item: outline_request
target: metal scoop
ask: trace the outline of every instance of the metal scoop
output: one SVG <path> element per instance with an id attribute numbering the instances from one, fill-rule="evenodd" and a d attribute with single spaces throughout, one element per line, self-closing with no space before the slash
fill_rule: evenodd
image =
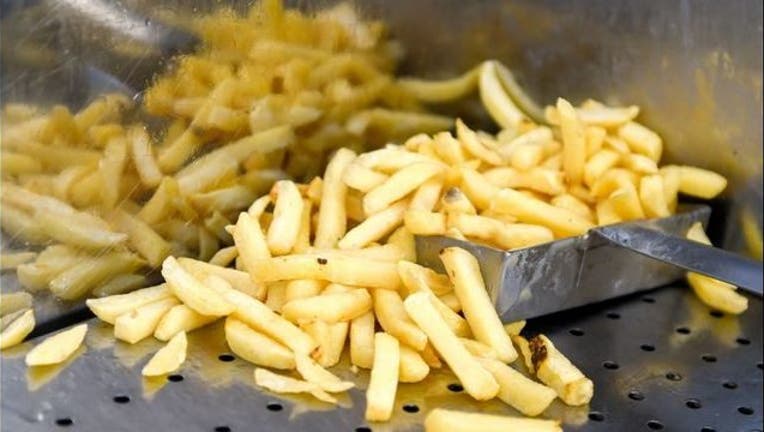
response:
<path id="1" fill-rule="evenodd" d="M 683 237 L 692 224 L 699 221 L 706 225 L 711 211 L 707 206 L 692 206 L 671 217 L 594 228 L 584 235 L 518 250 L 506 251 L 441 236 L 416 237 L 417 259 L 424 265 L 443 272 L 443 267 L 438 255 L 443 248 L 457 246 L 468 250 L 478 258 L 487 289 L 503 322 L 535 317 L 658 287 L 682 278 L 686 271 L 697 272 L 735 285 L 757 295 L 762 296 L 762 263 L 726 251 L 687 240 Z"/>

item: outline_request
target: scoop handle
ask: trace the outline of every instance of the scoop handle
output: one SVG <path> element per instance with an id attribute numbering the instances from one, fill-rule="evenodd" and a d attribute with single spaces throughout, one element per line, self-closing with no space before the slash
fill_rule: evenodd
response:
<path id="1" fill-rule="evenodd" d="M 601 236 L 613 244 L 618 246 L 675 266 L 735 285 L 755 295 L 762 296 L 763 273 L 762 268 L 762 263 L 722 249 L 709 246 L 642 226 L 629 224 L 610 227 L 601 227 L 596 229 Z"/>

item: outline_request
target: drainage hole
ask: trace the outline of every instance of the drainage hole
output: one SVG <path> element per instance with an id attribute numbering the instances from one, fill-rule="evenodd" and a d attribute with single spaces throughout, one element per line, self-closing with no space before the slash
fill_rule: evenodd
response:
<path id="1" fill-rule="evenodd" d="M 355 428 L 354 432 L 372 432 L 372 429 L 366 426 L 362 426 Z"/>
<path id="2" fill-rule="evenodd" d="M 739 386 L 734 382 L 730 381 L 727 381 L 722 384 L 724 388 L 729 389 L 735 389 Z"/>
<path id="3" fill-rule="evenodd" d="M 118 395 L 113 397 L 113 401 L 116 403 L 121 404 L 125 404 L 130 402 L 130 397 L 126 395 Z"/>
<path id="4" fill-rule="evenodd" d="M 691 330 L 689 328 L 685 327 L 680 327 L 676 329 L 676 332 L 680 334 L 690 334 L 691 332 Z"/>
<path id="5" fill-rule="evenodd" d="M 628 397 L 633 400 L 637 401 L 641 401 L 645 398 L 644 394 L 639 391 L 633 390 L 628 393 Z"/>
<path id="6" fill-rule="evenodd" d="M 757 368 L 761 370 L 764 369 L 764 364 L 763 366 L 762 362 L 758 362 L 756 366 L 757 366 Z"/>
<path id="7" fill-rule="evenodd" d="M 651 304 L 656 302 L 656 300 L 652 297 L 647 296 L 642 298 L 642 301 L 646 303 L 651 303 Z"/>
<path id="8" fill-rule="evenodd" d="M 595 411 L 588 413 L 588 418 L 593 421 L 597 422 L 601 422 L 604 421 L 605 417 L 602 413 Z"/>
<path id="9" fill-rule="evenodd" d="M 218 426 L 214 428 L 214 432 L 231 432 L 231 428 L 228 426 Z"/>
<path id="10" fill-rule="evenodd" d="M 55 424 L 62 427 L 66 427 L 70 426 L 74 423 L 72 419 L 68 417 L 63 417 L 65 418 L 59 418 L 55 420 Z"/>
<path id="11" fill-rule="evenodd" d="M 419 412 L 419 407 L 415 404 L 406 404 L 402 406 L 403 411 L 404 411 L 408 413 L 415 413 Z"/>
<path id="12" fill-rule="evenodd" d="M 569 330 L 569 334 L 573 335 L 574 336 L 583 336 L 585 333 L 582 329 L 576 328 Z"/>
<path id="13" fill-rule="evenodd" d="M 724 313 L 720 311 L 714 310 L 713 310 L 709 312 L 709 315 L 716 318 L 720 318 L 724 317 Z"/>
<path id="14" fill-rule="evenodd" d="M 685 404 L 688 408 L 695 409 L 700 409 L 702 406 L 701 402 L 697 399 L 688 399 L 685 403 Z"/>
<path id="15" fill-rule="evenodd" d="M 678 381 L 682 380 L 682 376 L 679 374 L 675 372 L 669 372 L 664 376 L 669 380 L 674 381 Z"/>
<path id="16" fill-rule="evenodd" d="M 648 352 L 650 352 L 655 351 L 655 347 L 652 345 L 648 344 L 644 344 L 640 346 L 641 350 Z"/>
<path id="17" fill-rule="evenodd" d="M 448 390 L 449 390 L 452 392 L 462 392 L 464 389 L 462 385 L 457 383 L 452 383 L 447 385 Z"/>
<path id="18" fill-rule="evenodd" d="M 707 354 L 705 354 L 701 356 L 702 360 L 706 362 L 712 363 L 717 361 L 717 358 L 713 355 Z"/>
<path id="19" fill-rule="evenodd" d="M 234 361 L 235 357 L 233 355 L 229 354 L 222 354 L 218 356 L 218 359 L 223 362 L 230 362 Z"/>
<path id="20" fill-rule="evenodd" d="M 716 429 L 712 427 L 705 427 L 701 428 L 700 432 L 716 432 Z"/>
<path id="21" fill-rule="evenodd" d="M 606 314 L 606 316 L 608 319 L 617 320 L 621 318 L 621 315 L 618 313 L 614 312 L 610 312 Z"/>
<path id="22" fill-rule="evenodd" d="M 270 411 L 276 412 L 281 411 L 283 410 L 283 406 L 279 403 L 268 403 L 266 406 L 266 408 Z"/>
<path id="23" fill-rule="evenodd" d="M 619 366 L 616 362 L 610 361 L 606 361 L 602 364 L 604 368 L 611 370 L 615 370 L 619 368 Z"/>
<path id="24" fill-rule="evenodd" d="M 182 375 L 178 374 L 168 375 L 167 379 L 172 382 L 180 382 L 184 380 L 184 378 Z"/>
<path id="25" fill-rule="evenodd" d="M 752 415 L 754 412 L 754 410 L 750 407 L 738 407 L 738 412 L 745 415 Z"/>
<path id="26" fill-rule="evenodd" d="M 659 421 L 655 420 L 651 420 L 647 422 L 647 424 L 648 428 L 652 430 L 660 430 L 664 429 L 664 425 Z"/>
<path id="27" fill-rule="evenodd" d="M 741 345 L 748 345 L 751 343 L 749 339 L 741 337 L 736 339 L 736 342 Z"/>

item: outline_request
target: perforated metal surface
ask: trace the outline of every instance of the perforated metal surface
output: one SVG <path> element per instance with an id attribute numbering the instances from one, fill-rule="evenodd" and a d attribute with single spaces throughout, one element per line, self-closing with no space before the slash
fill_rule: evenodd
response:
<path id="1" fill-rule="evenodd" d="M 468 396 L 448 389 L 456 381 L 450 373 L 438 371 L 422 383 L 400 386 L 393 420 L 386 424 L 366 424 L 363 419 L 365 371 L 356 376 L 341 365 L 333 370 L 360 386 L 343 397 L 337 410 L 306 397 L 285 397 L 258 390 L 252 379 L 252 365 L 228 356 L 219 324 L 190 334 L 189 359 L 179 374 L 183 381 L 144 380 L 139 370 L 160 344 L 150 339 L 133 346 L 113 342 L 110 327 L 92 321 L 86 345 L 67 365 L 30 371 L 23 365 L 23 355 L 35 341 L 2 353 L 2 431 L 80 430 L 85 431 L 227 431 L 292 430 L 309 431 L 420 430 L 426 411 L 439 406 L 475 411 L 517 414 L 500 402 L 477 403 Z M 562 419 L 566 431 L 656 430 L 689 431 L 753 431 L 762 429 L 762 300 L 751 297 L 749 310 L 742 317 L 714 316 L 684 288 L 674 287 L 535 320 L 529 324 L 528 333 L 545 332 L 595 383 L 595 397 L 589 408 L 569 408 L 556 401 L 542 416 Z"/>

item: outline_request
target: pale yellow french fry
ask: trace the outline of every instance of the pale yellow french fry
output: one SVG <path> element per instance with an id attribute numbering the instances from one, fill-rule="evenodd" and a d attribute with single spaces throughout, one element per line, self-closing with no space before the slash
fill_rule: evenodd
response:
<path id="1" fill-rule="evenodd" d="M 557 99 L 557 109 L 560 119 L 560 124 L 563 140 L 563 167 L 566 177 L 570 183 L 575 184 L 582 183 L 587 154 L 585 128 L 581 121 L 577 112 L 569 102 L 561 98 Z"/>
<path id="2" fill-rule="evenodd" d="M 335 365 L 339 362 L 349 330 L 349 322 L 339 322 L 334 324 L 330 324 L 322 321 L 315 321 L 308 324 L 304 324 L 302 327 L 318 344 L 318 348 L 311 354 L 322 367 L 331 367 Z"/>
<path id="3" fill-rule="evenodd" d="M 602 149 L 591 156 L 586 163 L 584 167 L 584 180 L 585 184 L 591 187 L 601 175 L 609 169 L 617 165 L 621 158 L 620 154 L 614 151 L 607 149 Z"/>
<path id="4" fill-rule="evenodd" d="M 535 368 L 534 364 L 532 360 L 532 353 L 530 347 L 529 341 L 524 337 L 518 334 L 519 335 L 512 335 L 510 336 L 519 353 L 524 365 L 529 373 L 535 374 Z"/>
<path id="5" fill-rule="evenodd" d="M 170 339 L 168 343 L 157 351 L 143 368 L 142 373 L 143 376 L 152 377 L 168 374 L 178 369 L 186 361 L 187 341 L 186 333 L 182 331 L 176 334 Z"/>
<path id="6" fill-rule="evenodd" d="M 540 381 L 555 390 L 562 401 L 571 406 L 579 406 L 587 404 L 593 396 L 593 383 L 560 352 L 555 347 L 545 335 L 538 335 L 529 341 L 535 372 Z"/>
<path id="7" fill-rule="evenodd" d="M 641 154 L 648 157 L 657 163 L 660 159 L 663 145 L 661 137 L 651 130 L 636 122 L 631 121 L 618 128 L 617 132 L 619 137 L 627 143 L 632 152 Z"/>
<path id="8" fill-rule="evenodd" d="M 295 353 L 295 362 L 297 370 L 306 381 L 316 384 L 325 391 L 331 393 L 335 393 L 342 392 L 354 387 L 353 382 L 343 381 L 333 374 L 322 367 L 310 358 L 307 354 L 301 353 Z"/>
<path id="9" fill-rule="evenodd" d="M 243 271 L 233 269 L 207 263 L 189 258 L 182 257 L 177 259 L 180 265 L 200 280 L 204 280 L 210 275 L 215 275 L 225 280 L 235 289 L 252 297 L 260 299 L 264 298 L 266 288 L 264 284 L 260 284 L 253 282 L 249 274 Z"/>
<path id="10" fill-rule="evenodd" d="M 678 199 L 678 195 L 681 179 L 681 171 L 679 167 L 674 165 L 660 167 L 660 174 L 663 179 L 663 188 L 665 201 L 670 211 L 673 213 L 676 209 Z"/>
<path id="11" fill-rule="evenodd" d="M 639 112 L 639 107 L 635 106 L 621 107 L 608 107 L 601 104 L 596 106 L 582 106 L 576 110 L 582 122 L 591 126 L 599 126 L 605 128 L 616 128 L 629 122 L 638 116 Z M 559 124 L 559 118 L 554 118 L 553 114 L 553 124 Z M 560 113 L 555 113 L 558 117 Z"/>
<path id="12" fill-rule="evenodd" d="M 38 221 L 37 221 L 23 210 L 3 200 L 2 205 L 2 212 L 0 212 L 0 223 L 2 226 L 2 230 L 13 237 L 26 242 L 34 244 L 43 244 L 49 241 L 49 237 L 43 230 Z"/>
<path id="13" fill-rule="evenodd" d="M 170 297 L 140 306 L 117 317 L 114 323 L 114 334 L 115 338 L 134 344 L 152 335 L 163 316 L 173 307 L 180 303 L 175 297 Z"/>
<path id="14" fill-rule="evenodd" d="M 310 336 L 282 317 L 271 310 L 262 302 L 239 291 L 221 286 L 211 286 L 231 304 L 235 305 L 234 317 L 291 349 L 296 352 L 310 353 L 316 348 L 317 344 Z"/>
<path id="15" fill-rule="evenodd" d="M 440 235 L 444 234 L 447 228 L 446 218 L 446 214 L 427 211 L 423 210 L 409 209 L 404 213 L 404 224 L 406 229 L 413 234 L 418 235 Z"/>
<path id="16" fill-rule="evenodd" d="M 164 284 L 142 289 L 126 294 L 116 295 L 105 297 L 98 299 L 90 299 L 86 300 L 86 305 L 98 318 L 107 323 L 114 324 L 117 318 L 122 315 L 126 314 L 144 305 L 173 297 L 172 293 L 165 283 Z"/>
<path id="17" fill-rule="evenodd" d="M 338 293 L 325 293 L 312 297 L 292 300 L 282 307 L 282 315 L 287 319 L 293 322 L 304 321 L 323 321 L 331 324 L 343 321 L 349 321 L 367 312 L 372 306 L 372 298 L 365 289 L 355 289 L 348 292 Z"/>
<path id="18" fill-rule="evenodd" d="M 428 343 L 423 350 L 419 353 L 422 358 L 428 365 L 431 369 L 438 369 L 442 367 L 442 363 L 437 353 L 433 347 L 432 344 Z"/>
<path id="19" fill-rule="evenodd" d="M 359 163 L 350 163 L 347 167 L 343 175 L 342 180 L 347 186 L 365 193 L 385 182 L 390 177 L 386 175 L 375 171 Z"/>
<path id="20" fill-rule="evenodd" d="M 639 185 L 640 176 L 637 174 L 622 168 L 613 168 L 608 170 L 599 177 L 591 187 L 591 191 L 592 195 L 600 199 L 606 198 L 616 190 L 629 184 L 635 187 Z"/>
<path id="21" fill-rule="evenodd" d="M 724 191 L 727 185 L 727 179 L 720 175 L 712 171 L 690 166 L 679 166 L 679 192 L 692 196 L 705 199 L 710 199 L 714 198 Z"/>
<path id="22" fill-rule="evenodd" d="M 376 290 L 373 292 L 374 304 L 374 310 L 377 320 L 385 332 L 395 337 L 400 341 L 420 352 L 427 343 L 427 335 L 415 325 L 408 316 L 398 293 L 391 290 Z"/>
<path id="23" fill-rule="evenodd" d="M 398 171 L 383 183 L 371 190 L 364 196 L 363 203 L 364 212 L 368 215 L 372 215 L 390 206 L 392 203 L 401 199 L 420 186 L 429 179 L 442 172 L 442 168 L 438 164 L 429 163 L 416 163 L 405 167 Z"/>
<path id="24" fill-rule="evenodd" d="M 648 157 L 640 154 L 630 154 L 622 157 L 621 160 L 621 164 L 626 168 L 640 175 L 649 175 L 658 173 L 658 168 L 657 163 Z"/>
<path id="25" fill-rule="evenodd" d="M 480 210 L 484 210 L 489 208 L 499 190 L 488 181 L 484 176 L 473 169 L 465 167 L 460 169 L 461 179 L 460 187 L 474 205 Z"/>
<path id="26" fill-rule="evenodd" d="M 475 215 L 477 212 L 474 206 L 460 189 L 456 187 L 450 187 L 445 193 L 441 199 L 440 202 L 441 211 L 443 211 L 450 215 L 452 213 L 471 215 Z"/>
<path id="27" fill-rule="evenodd" d="M 429 292 L 439 296 L 447 294 L 453 291 L 453 287 L 447 275 L 438 273 L 431 269 L 408 261 L 398 261 L 398 270 L 402 281 L 410 293 L 421 291 Z"/>
<path id="28" fill-rule="evenodd" d="M 416 163 L 423 163 L 428 162 L 437 164 L 437 160 L 424 155 L 408 151 L 402 148 L 395 146 L 389 146 L 384 148 L 363 153 L 358 156 L 356 162 L 371 169 L 385 173 L 394 173 L 407 166 Z"/>
<path id="29" fill-rule="evenodd" d="M 367 259 L 371 260 L 380 261 L 396 262 L 405 258 L 406 254 L 402 248 L 393 244 L 387 244 L 379 246 L 371 246 L 361 249 L 348 250 L 342 249 L 322 250 L 311 248 L 306 251 L 308 253 L 325 255 L 328 258 L 335 256 L 343 256 Z"/>
<path id="30" fill-rule="evenodd" d="M 121 294 L 146 286 L 146 277 L 141 274 L 120 274 L 110 279 L 103 284 L 95 288 L 91 293 L 96 297 L 103 297 Z"/>
<path id="31" fill-rule="evenodd" d="M 324 282 L 316 280 L 294 280 L 287 283 L 285 291 L 285 302 L 289 302 L 293 300 L 312 297 L 319 294 L 326 284 Z"/>
<path id="32" fill-rule="evenodd" d="M 332 404 L 336 403 L 336 399 L 324 391 L 316 384 L 273 373 L 265 369 L 260 368 L 256 368 L 254 372 L 254 377 L 256 384 L 276 393 L 309 393 L 320 400 Z"/>
<path id="33" fill-rule="evenodd" d="M 337 151 L 327 166 L 325 173 L 318 216 L 318 223 L 315 234 L 314 245 L 319 248 L 333 248 L 345 234 L 347 225 L 345 206 L 347 187 L 341 179 L 348 165 L 356 158 L 356 154 L 351 150 L 343 148 Z"/>
<path id="34" fill-rule="evenodd" d="M 42 211 L 37 211 L 34 216 L 35 221 L 46 236 L 59 242 L 77 247 L 97 250 L 107 248 L 112 248 L 124 243 L 128 238 L 127 234 L 115 232 L 101 226 L 96 226 L 87 223 L 88 221 L 75 214 L 64 214 L 50 213 Z"/>
<path id="35" fill-rule="evenodd" d="M 171 177 L 164 177 L 150 199 L 141 209 L 136 216 L 148 224 L 154 224 L 159 222 L 172 215 L 175 211 L 172 203 L 179 195 L 179 191 L 177 181 Z"/>
<path id="36" fill-rule="evenodd" d="M 399 259 L 396 261 L 416 261 L 416 248 L 414 236 L 404 225 L 395 231 L 387 238 L 387 246 L 393 246 L 399 250 L 401 254 Z"/>
<path id="37" fill-rule="evenodd" d="M 395 263 L 338 255 L 329 256 L 320 254 L 287 255 L 269 259 L 257 260 L 250 271 L 261 283 L 273 282 L 282 280 L 313 279 L 352 286 L 359 286 L 368 288 L 397 289 L 400 285 L 400 280 Z"/>
<path id="38" fill-rule="evenodd" d="M 49 282 L 49 286 L 52 293 L 61 299 L 72 300 L 80 298 L 88 293 L 104 280 L 117 274 L 132 273 L 143 266 L 144 262 L 131 253 L 125 252 L 114 252 L 91 258 L 83 258 L 78 263 L 59 274 Z"/>
<path id="39" fill-rule="evenodd" d="M 0 317 L 25 309 L 31 308 L 33 304 L 33 298 L 31 294 L 21 291 L 23 292 L 19 292 L 0 294 Z"/>
<path id="40" fill-rule="evenodd" d="M 522 418 L 467 412 L 462 412 L 436 408 L 427 415 L 424 422 L 425 432 L 470 432 L 474 431 L 489 432 L 521 431 L 526 432 L 563 432 L 557 420 L 549 420 Z"/>
<path id="41" fill-rule="evenodd" d="M 593 213 L 587 204 L 571 194 L 566 193 L 553 197 L 550 201 L 551 204 L 557 207 L 569 210 L 590 221 L 593 221 Z"/>
<path id="42" fill-rule="evenodd" d="M 384 130 L 388 136 L 405 138 L 419 132 L 432 133 L 448 129 L 453 122 L 452 118 L 441 115 L 419 112 L 393 110 L 381 108 L 373 108 L 353 114 L 345 123 L 345 127 L 351 134 L 359 136 L 371 130 Z M 382 85 L 385 82 L 379 81 Z"/>
<path id="43" fill-rule="evenodd" d="M 418 99 L 423 102 L 430 103 L 437 103 L 451 101 L 460 99 L 473 91 L 477 85 L 479 75 L 481 68 L 478 66 L 455 78 L 437 81 L 429 81 L 413 78 L 405 78 L 398 80 L 398 85 Z"/>
<path id="44" fill-rule="evenodd" d="M 176 139 L 168 146 L 161 151 L 158 158 L 159 165 L 164 172 L 176 172 L 186 161 L 190 157 L 196 152 L 203 143 L 201 137 L 196 134 L 192 128 L 188 128 Z"/>
<path id="45" fill-rule="evenodd" d="M 521 320 L 510 323 L 503 325 L 506 332 L 510 337 L 514 336 L 519 335 L 522 330 L 526 324 L 526 320 Z"/>
<path id="46" fill-rule="evenodd" d="M 456 295 L 452 292 L 437 297 L 440 301 L 440 302 L 453 311 L 459 313 L 462 309 L 461 304 L 458 299 Z"/>
<path id="47" fill-rule="evenodd" d="M 499 355 L 499 359 L 507 363 L 512 362 L 517 358 L 517 354 L 508 335 L 504 331 L 503 327 L 486 290 L 477 259 L 465 250 L 453 247 L 444 249 L 440 254 L 440 258 L 454 286 L 454 292 L 459 299 L 465 316 L 476 339 L 492 347 Z"/>
<path id="48" fill-rule="evenodd" d="M 203 315 L 212 316 L 222 316 L 227 315 L 234 311 L 235 307 L 212 288 L 207 286 L 212 283 L 221 283 L 230 286 L 225 280 L 215 275 L 208 276 L 203 283 L 182 267 L 174 257 L 169 257 L 163 262 L 161 272 L 166 281 L 169 288 L 181 301 L 195 311 Z"/>
<path id="49" fill-rule="evenodd" d="M 154 337 L 162 341 L 168 341 L 176 335 L 180 333 L 192 331 L 215 321 L 219 317 L 202 315 L 192 309 L 184 304 L 173 306 L 161 319 L 154 330 Z"/>
<path id="50" fill-rule="evenodd" d="M 491 373 L 499 384 L 500 390 L 497 397 L 523 414 L 529 416 L 536 416 L 542 413 L 552 402 L 557 396 L 555 390 L 531 380 L 511 367 L 497 360 L 486 358 L 480 358 L 479 361 L 481 365 Z"/>
<path id="51" fill-rule="evenodd" d="M 313 201 L 307 198 L 303 199 L 303 210 L 301 216 L 299 231 L 293 249 L 295 253 L 299 253 L 304 252 L 310 248 L 312 225 L 312 214 Z"/>
<path id="52" fill-rule="evenodd" d="M 601 151 L 604 144 L 605 139 L 607 135 L 607 130 L 601 127 L 595 126 L 588 126 L 586 129 L 587 157 L 589 158 L 600 151 Z"/>
<path id="53" fill-rule="evenodd" d="M 33 157 L 28 155 L 4 151 L 2 159 L 0 159 L 0 168 L 5 176 L 17 176 L 27 174 L 39 173 L 43 171 L 42 163 Z"/>
<path id="54" fill-rule="evenodd" d="M 545 156 L 544 148 L 536 144 L 525 144 L 521 145 L 516 145 L 509 160 L 511 167 L 520 171 L 527 171 L 541 164 Z"/>
<path id="55" fill-rule="evenodd" d="M 303 209 L 303 202 L 301 194 L 294 183 L 290 181 L 284 180 L 276 183 L 274 186 L 277 196 L 274 209 L 274 217 L 268 229 L 267 238 L 268 245 L 272 254 L 277 255 L 282 255 L 287 253 L 292 250 L 296 242 L 300 227 Z"/>
<path id="56" fill-rule="evenodd" d="M 390 419 L 394 405 L 399 377 L 400 347 L 398 340 L 385 333 L 376 333 L 374 341 L 374 359 L 366 395 L 366 403 L 365 420 L 370 421 L 386 421 Z"/>
<path id="57" fill-rule="evenodd" d="M 209 264 L 218 266 L 225 267 L 229 266 L 239 255 L 238 250 L 235 246 L 230 246 L 218 250 L 209 260 Z"/>
<path id="58" fill-rule="evenodd" d="M 449 132 L 445 131 L 434 134 L 433 141 L 433 151 L 438 158 L 447 164 L 453 166 L 457 166 L 463 164 L 467 157 L 463 145 Z"/>
<path id="59" fill-rule="evenodd" d="M 517 130 L 521 123 L 527 122 L 527 117 L 520 110 L 510 98 L 502 85 L 496 70 L 497 66 L 495 61 L 486 61 L 481 65 L 479 80 L 479 89 L 481 100 L 486 109 L 490 115 L 502 128 L 507 129 Z"/>
<path id="60" fill-rule="evenodd" d="M 19 344 L 34 330 L 35 324 L 35 319 L 33 309 L 28 309 L 20 314 L 8 324 L 1 329 L 0 336 L 0 349 L 5 349 Z"/>
<path id="61" fill-rule="evenodd" d="M 484 369 L 462 344 L 439 315 L 429 299 L 430 294 L 422 292 L 409 295 L 404 302 L 404 307 L 411 318 L 427 335 L 430 342 L 460 380 L 468 394 L 478 400 L 487 400 L 492 398 L 499 392 L 499 386 L 489 372 Z"/>
<path id="62" fill-rule="evenodd" d="M 400 345 L 399 381 L 403 383 L 414 383 L 419 382 L 426 378 L 429 373 L 430 368 L 419 353 L 413 349 L 405 345 Z"/>
<path id="63" fill-rule="evenodd" d="M 350 361 L 355 366 L 367 369 L 371 369 L 373 364 L 374 352 L 374 342 L 375 318 L 372 310 L 360 316 L 355 318 L 350 322 L 349 335 L 349 343 Z"/>
<path id="64" fill-rule="evenodd" d="M 539 123 L 544 123 L 544 115 L 543 111 L 537 104 L 523 89 L 517 81 L 511 71 L 503 63 L 496 61 L 495 68 L 497 75 L 503 87 L 520 110 L 536 122 Z M 530 122 L 526 118 L 520 126 L 527 127 Z"/>
<path id="65" fill-rule="evenodd" d="M 488 164 L 497 166 L 502 164 L 502 158 L 499 153 L 483 145 L 476 133 L 467 127 L 461 119 L 456 119 L 456 127 L 457 137 L 467 152 Z"/>
<path id="66" fill-rule="evenodd" d="M 165 240 L 150 226 L 140 219 L 120 209 L 116 209 L 111 215 L 112 219 L 119 230 L 127 234 L 130 246 L 142 256 L 143 256 L 152 267 L 158 267 L 162 262 L 170 253 L 171 245 Z"/>
<path id="67" fill-rule="evenodd" d="M 99 164 L 99 172 L 101 179 L 101 185 L 100 196 L 105 207 L 110 209 L 115 207 L 120 199 L 120 186 L 128 157 L 127 140 L 123 137 L 119 137 L 110 139 L 104 151 L 103 156 Z"/>
<path id="68" fill-rule="evenodd" d="M 483 358 L 498 359 L 498 353 L 491 347 L 481 342 L 468 338 L 460 337 L 460 341 L 469 352 L 474 356 L 478 358 Z"/>
<path id="69" fill-rule="evenodd" d="M 282 281 L 269 284 L 267 290 L 266 299 L 265 304 L 271 309 L 278 313 L 282 313 L 282 308 L 286 302 L 285 298 L 286 294 L 287 282 Z"/>
<path id="70" fill-rule="evenodd" d="M 282 345 L 271 338 L 253 329 L 243 322 L 229 315 L 225 322 L 225 336 L 227 344 L 233 353 L 245 360 L 259 366 L 264 366 L 279 369 L 295 369 L 295 360 L 293 352 L 289 350 L 286 346 Z"/>
<path id="71" fill-rule="evenodd" d="M 645 219 L 645 214 L 636 188 L 630 183 L 626 183 L 621 187 L 612 192 L 608 198 L 609 201 L 618 215 L 625 220 Z"/>
<path id="72" fill-rule="evenodd" d="M 503 189 L 497 195 L 493 204 L 496 211 L 513 215 L 523 222 L 545 226 L 551 229 L 557 236 L 564 237 L 583 234 L 593 227 L 592 223 L 572 212 L 548 204 L 543 201 L 533 198 L 511 189 Z"/>
<path id="73" fill-rule="evenodd" d="M 189 195 L 188 198 L 193 207 L 201 212 L 211 213 L 216 210 L 225 213 L 236 211 L 246 206 L 253 201 L 256 195 L 248 186 L 237 184 L 226 187 L 218 188 L 205 192 L 200 192 Z"/>
<path id="74" fill-rule="evenodd" d="M 87 324 L 81 324 L 60 332 L 47 338 L 28 352 L 25 358 L 25 362 L 27 366 L 38 366 L 58 364 L 64 361 L 73 353 L 78 349 L 83 342 L 88 329 Z"/>
<path id="75" fill-rule="evenodd" d="M 671 213 L 665 199 L 665 193 L 663 189 L 663 177 L 659 174 L 642 177 L 640 181 L 639 195 L 642 205 L 647 217 L 655 218 L 668 217 Z"/>
<path id="76" fill-rule="evenodd" d="M 407 201 L 399 201 L 391 206 L 372 215 L 362 222 L 347 232 L 337 245 L 341 249 L 360 249 L 375 241 L 379 240 L 397 228 L 403 221 L 407 206 Z"/>
<path id="77" fill-rule="evenodd" d="M 162 180 L 163 175 L 158 165 L 152 150 L 152 144 L 146 130 L 142 127 L 135 127 L 130 129 L 129 135 L 130 147 L 130 153 L 135 167 L 141 181 L 145 186 L 152 187 L 158 186 Z"/>

